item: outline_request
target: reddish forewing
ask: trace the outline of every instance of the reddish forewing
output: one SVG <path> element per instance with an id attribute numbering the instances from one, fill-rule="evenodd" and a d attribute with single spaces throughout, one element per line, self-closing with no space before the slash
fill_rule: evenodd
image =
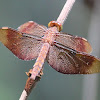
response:
<path id="1" fill-rule="evenodd" d="M 30 21 L 28 22 L 27 22 L 18 27 L 18 29 L 20 32 L 29 34 L 40 37 L 44 36 L 44 34 L 47 29 L 45 26 L 37 24 L 36 22 Z"/>
<path id="2" fill-rule="evenodd" d="M 69 48 L 67 48 L 57 44 L 54 44 L 56 45 L 50 47 L 50 49 L 48 53 L 47 60 L 51 67 L 53 67 L 55 70 L 64 74 L 89 74 L 96 73 L 100 72 L 100 60 L 94 57 L 87 54 L 78 52 L 73 50 Z"/>
<path id="3" fill-rule="evenodd" d="M 0 40 L 11 52 L 12 50 L 13 55 L 14 54 L 19 58 L 25 60 L 31 60 L 37 57 L 40 51 L 40 49 L 42 45 L 42 41 L 39 41 L 33 38 L 28 37 L 26 36 L 22 36 L 24 35 L 20 32 L 7 27 L 4 27 L 0 29 Z"/>
<path id="4" fill-rule="evenodd" d="M 56 36 L 56 41 L 61 44 L 63 44 L 63 45 L 73 49 L 77 51 L 89 53 L 93 50 L 92 49 L 90 45 L 86 39 L 80 37 L 74 36 L 64 33 L 61 32 L 61 33 Z"/>

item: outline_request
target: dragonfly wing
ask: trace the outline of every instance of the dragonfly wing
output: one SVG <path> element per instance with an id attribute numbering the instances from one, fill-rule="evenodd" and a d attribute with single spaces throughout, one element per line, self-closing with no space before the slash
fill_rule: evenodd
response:
<path id="1" fill-rule="evenodd" d="M 64 74 L 89 74 L 96 73 L 100 72 L 100 60 L 96 58 L 95 57 L 85 53 L 78 52 L 72 49 L 56 44 L 52 46 L 51 46 L 49 51 L 48 53 L 47 60 L 51 67 L 53 67 L 55 70 Z"/>
<path id="2" fill-rule="evenodd" d="M 23 60 L 30 60 L 34 59 L 38 56 L 40 49 L 42 45 L 42 43 L 41 39 L 39 40 L 31 36 L 33 35 L 30 35 L 29 37 L 29 35 L 22 33 L 13 29 L 6 27 L 4 27 L 0 29 L 0 41 L 14 54 L 19 58 Z"/>
<path id="3" fill-rule="evenodd" d="M 64 45 L 77 51 L 89 53 L 93 50 L 92 49 L 90 45 L 86 39 L 84 38 L 79 37 L 70 35 L 62 32 L 56 36 L 56 41 L 59 43 Z"/>
<path id="4" fill-rule="evenodd" d="M 40 37 L 44 36 L 44 34 L 47 28 L 46 26 L 40 25 L 35 22 L 31 21 L 29 21 L 25 23 L 18 27 L 18 29 L 20 32 L 29 34 Z"/>

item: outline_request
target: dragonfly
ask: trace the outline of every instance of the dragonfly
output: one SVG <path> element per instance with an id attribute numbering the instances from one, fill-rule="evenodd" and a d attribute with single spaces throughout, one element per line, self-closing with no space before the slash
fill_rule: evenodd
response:
<path id="1" fill-rule="evenodd" d="M 88 74 L 99 73 L 100 71 L 100 59 L 96 58 L 93 56 L 89 54 L 92 50 L 91 46 L 90 45 L 86 39 L 81 37 L 75 36 L 62 32 L 61 33 L 62 28 L 62 25 L 56 21 L 53 21 L 49 22 L 48 27 L 47 29 L 47 27 L 43 25 L 39 25 L 39 24 L 33 21 L 29 21 L 23 24 L 24 25 L 19 26 L 17 30 L 8 27 L 4 27 L 0 28 L 0 41 L 16 56 L 20 59 L 28 61 L 29 60 L 37 59 L 34 65 L 33 76 L 34 80 L 36 77 L 40 72 L 43 66 L 45 59 L 51 67 L 57 71 L 64 74 Z"/>

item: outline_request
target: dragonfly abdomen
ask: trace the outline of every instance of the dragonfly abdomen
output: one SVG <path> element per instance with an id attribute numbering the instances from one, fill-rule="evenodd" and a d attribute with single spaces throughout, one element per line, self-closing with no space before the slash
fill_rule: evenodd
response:
<path id="1" fill-rule="evenodd" d="M 33 67 L 33 69 L 31 77 L 33 79 L 37 78 L 36 77 L 36 75 L 37 77 L 40 72 L 42 68 L 46 57 L 49 49 L 50 45 L 49 43 L 44 43 L 42 47 L 38 57 Z"/>

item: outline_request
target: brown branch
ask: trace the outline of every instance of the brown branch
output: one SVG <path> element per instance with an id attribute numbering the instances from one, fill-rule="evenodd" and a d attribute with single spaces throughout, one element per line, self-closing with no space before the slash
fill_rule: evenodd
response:
<path id="1" fill-rule="evenodd" d="M 29 79 L 27 79 L 25 87 L 19 100 L 27 100 L 27 98 L 31 92 L 31 90 L 35 87 L 36 83 L 40 80 L 40 77 L 39 77 L 34 80 L 29 77 L 27 78 Z"/>
<path id="2" fill-rule="evenodd" d="M 43 74 L 43 67 L 41 71 L 39 74 L 35 79 L 36 80 L 34 80 L 30 78 L 32 70 L 33 69 L 28 70 L 30 71 L 25 73 L 28 75 L 28 79 L 27 79 L 25 87 L 19 100 L 27 100 L 27 98 L 31 92 L 33 88 L 34 88 L 38 81 L 40 81 L 41 77 Z"/>
<path id="3" fill-rule="evenodd" d="M 35 80 L 31 78 L 30 77 L 32 73 L 32 70 L 31 70 L 26 74 L 29 76 L 26 82 L 25 89 L 23 91 L 19 100 L 27 100 L 27 98 L 29 95 L 31 91 L 39 80 L 40 80 L 43 73 L 43 67 L 41 71 L 39 74 L 35 79 Z M 67 17 L 75 1 L 76 0 L 67 0 L 57 20 L 58 24 L 59 22 L 62 26 Z M 56 29 L 57 29 L 57 28 L 56 27 Z"/>

